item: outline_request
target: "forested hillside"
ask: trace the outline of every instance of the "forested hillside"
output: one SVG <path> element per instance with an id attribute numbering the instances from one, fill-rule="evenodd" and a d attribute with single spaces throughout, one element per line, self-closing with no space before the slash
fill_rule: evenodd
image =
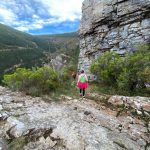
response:
<path id="1" fill-rule="evenodd" d="M 55 46 L 55 50 L 56 50 L 54 54 L 53 52 L 53 57 L 55 57 L 55 56 L 63 53 L 64 54 L 68 56 L 70 56 L 72 61 L 77 62 L 78 58 L 79 50 L 79 41 L 78 36 L 76 32 L 71 33 L 58 34 L 50 35 L 45 35 L 35 36 L 46 41 L 51 41 Z"/>
<path id="2" fill-rule="evenodd" d="M 36 66 L 41 66 L 51 60 L 49 59 L 48 58 L 49 54 L 52 58 L 59 54 L 63 53 L 64 54 L 71 57 L 73 61 L 77 60 L 78 55 L 79 51 L 77 35 L 76 33 L 61 34 L 51 35 L 46 35 L 34 36 L 14 29 L 4 25 L 0 24 L 0 80 L 1 80 L 4 73 L 7 73 L 12 71 L 18 67 L 25 67 L 30 68 Z"/>

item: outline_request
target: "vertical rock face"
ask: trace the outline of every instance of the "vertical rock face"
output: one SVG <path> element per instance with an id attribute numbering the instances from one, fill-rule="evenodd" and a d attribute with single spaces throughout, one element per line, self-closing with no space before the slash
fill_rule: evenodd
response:
<path id="1" fill-rule="evenodd" d="M 150 0 L 84 0 L 82 8 L 82 16 L 81 23 L 79 28 L 80 44 L 79 67 L 79 69 L 84 69 L 88 74 L 89 70 L 89 67 L 93 60 L 103 52 L 108 50 L 113 51 L 117 51 L 121 55 L 129 51 L 134 51 L 137 44 L 142 43 L 150 43 Z"/>

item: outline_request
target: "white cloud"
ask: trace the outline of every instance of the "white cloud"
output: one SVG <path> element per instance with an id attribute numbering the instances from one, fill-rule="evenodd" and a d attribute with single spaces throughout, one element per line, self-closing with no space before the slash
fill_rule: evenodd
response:
<path id="1" fill-rule="evenodd" d="M 39 20 L 35 21 L 31 23 L 27 21 L 24 21 L 16 22 L 15 27 L 16 25 L 15 29 L 22 31 L 27 31 L 35 29 L 42 29 L 44 25 L 44 24 L 43 20 Z"/>
<path id="2" fill-rule="evenodd" d="M 10 10 L 4 9 L 6 8 L 0 8 L 0 20 L 2 20 L 6 23 L 10 23 L 14 21 L 15 19 L 16 21 L 17 16 Z"/>
<path id="3" fill-rule="evenodd" d="M 28 31 L 34 29 L 39 29 L 43 28 L 43 25 L 38 24 L 34 24 L 30 25 L 29 24 L 21 26 L 14 28 L 21 31 Z"/>
<path id="4" fill-rule="evenodd" d="M 61 23 L 67 21 L 72 21 L 79 20 L 81 17 L 81 8 L 83 0 L 31 0 L 20 0 L 22 1 L 14 0 L 5 0 L 1 2 L 0 3 L 0 22 L 8 25 L 13 26 L 17 29 L 23 31 L 28 31 L 34 29 L 40 29 L 44 27 L 45 25 Z"/>
<path id="5" fill-rule="evenodd" d="M 70 21 L 74 21 L 76 19 L 80 19 L 81 15 L 81 8 L 83 0 L 36 0 L 38 1 L 42 1 L 40 2 L 44 4 L 42 5 L 44 5 L 48 8 L 48 12 L 49 12 L 51 16 L 56 17 L 58 17 L 60 20 L 65 21 L 69 20 Z"/>
<path id="6" fill-rule="evenodd" d="M 14 28 L 21 31 L 28 31 L 29 29 L 29 28 L 24 26 L 21 26 Z"/>
<path id="7" fill-rule="evenodd" d="M 33 19 L 39 19 L 40 17 L 38 15 L 34 14 L 32 16 Z"/>

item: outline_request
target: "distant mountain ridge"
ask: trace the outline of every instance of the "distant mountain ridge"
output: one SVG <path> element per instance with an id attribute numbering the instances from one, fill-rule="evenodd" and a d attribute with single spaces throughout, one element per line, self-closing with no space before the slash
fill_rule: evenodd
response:
<path id="1" fill-rule="evenodd" d="M 1 24 L 0 25 L 0 49 L 10 48 L 18 46 L 17 47 L 33 48 L 37 48 L 45 50 L 48 50 L 49 48 L 49 44 L 52 48 L 52 51 L 55 51 L 55 47 L 54 47 L 53 43 L 47 41 L 42 38 L 31 35 L 27 33 L 22 32 L 14 29 L 8 26 Z"/>
<path id="2" fill-rule="evenodd" d="M 79 42 L 77 37 L 77 33 L 66 33 L 62 34 L 46 35 L 33 35 L 16 30 L 8 26 L 1 24 L 0 25 L 0 80 L 3 74 L 13 70 L 17 67 L 27 67 L 40 66 L 47 62 L 47 56 L 49 55 L 53 57 L 57 56 L 61 53 L 63 53 L 67 55 L 71 55 L 72 58 L 74 54 L 74 53 L 78 48 Z"/>

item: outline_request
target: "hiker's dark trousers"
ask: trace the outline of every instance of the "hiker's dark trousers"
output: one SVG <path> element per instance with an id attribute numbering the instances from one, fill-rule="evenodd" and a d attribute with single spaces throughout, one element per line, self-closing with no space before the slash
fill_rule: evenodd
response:
<path id="1" fill-rule="evenodd" d="M 85 95 L 85 88 L 81 89 L 80 90 L 80 95 L 83 96 Z"/>

